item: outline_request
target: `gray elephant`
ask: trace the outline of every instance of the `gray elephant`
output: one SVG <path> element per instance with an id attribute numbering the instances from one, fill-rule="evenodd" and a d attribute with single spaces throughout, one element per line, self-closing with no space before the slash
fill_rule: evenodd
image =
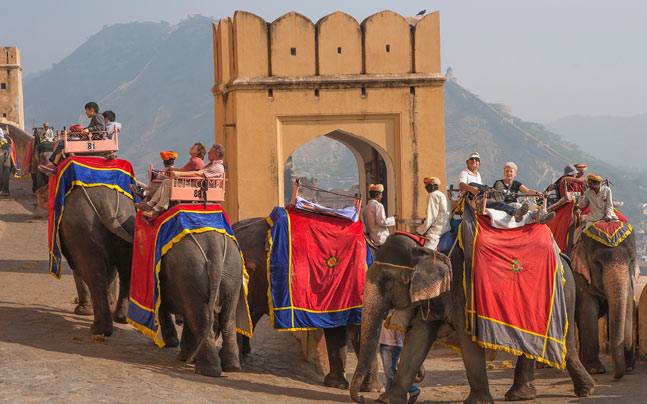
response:
<path id="1" fill-rule="evenodd" d="M 110 336 L 113 331 L 113 319 L 120 323 L 126 323 L 130 281 L 135 208 L 131 199 L 115 190 L 99 186 L 87 188 L 75 187 L 66 197 L 59 230 L 62 252 L 74 273 L 79 302 L 74 311 L 78 314 L 94 314 L 94 320 L 91 329 L 92 334 Z M 110 285 L 115 276 L 116 271 L 119 275 L 119 291 L 114 315 L 111 315 L 109 296 Z"/>
<path id="2" fill-rule="evenodd" d="M 269 227 L 264 218 L 253 218 L 237 222 L 232 226 L 244 256 L 245 262 L 250 278 L 248 300 L 253 327 L 265 315 L 269 315 L 268 299 L 267 254 L 268 245 L 266 239 Z M 359 326 L 354 326 L 324 329 L 330 372 L 324 377 L 324 384 L 329 387 L 347 389 L 349 385 L 345 377 L 347 336 L 350 335 L 355 352 L 359 352 Z M 360 386 L 362 391 L 380 391 L 382 387 L 378 379 L 378 367 L 376 357 L 370 361 L 369 369 Z M 242 339 L 243 352 L 249 352 L 249 342 L 247 338 Z"/>
<path id="3" fill-rule="evenodd" d="M 164 340 L 167 346 L 177 346 L 177 334 L 170 314 L 182 315 L 184 324 L 182 332 L 180 359 L 191 363 L 195 359 L 195 371 L 199 374 L 216 377 L 221 375 L 222 370 L 227 372 L 240 370 L 236 332 L 236 314 L 243 283 L 242 260 L 236 242 L 230 237 L 215 231 L 187 235 L 162 258 L 160 277 L 161 302 L 160 313 L 160 324 Z M 222 348 L 218 356 L 216 341 L 221 333 L 223 341 Z"/>
<path id="4" fill-rule="evenodd" d="M 599 358 L 598 318 L 608 313 L 609 325 L 610 352 L 613 358 L 615 378 L 621 378 L 626 372 L 633 369 L 635 361 L 634 320 L 635 307 L 634 298 L 634 271 L 636 259 L 635 235 L 631 234 L 616 247 L 610 247 L 583 235 L 573 253 L 577 271 L 574 275 L 577 289 L 577 297 L 576 318 L 580 342 L 580 354 L 585 367 L 591 374 L 598 374 L 606 371 Z M 589 281 L 581 273 L 588 274 Z"/>
<path id="5" fill-rule="evenodd" d="M 463 353 L 463 359 L 471 392 L 464 402 L 469 403 L 494 402 L 489 390 L 484 351 L 466 334 L 465 307 L 465 297 L 462 286 L 464 272 L 459 270 L 463 264 L 463 251 L 455 247 L 451 256 L 451 266 L 447 258 L 422 247 L 408 237 L 401 235 L 392 235 L 377 252 L 376 262 L 387 264 L 375 264 L 369 269 L 364 294 L 364 309 L 361 327 L 361 348 L 357 368 L 352 380 L 350 394 L 353 401 L 362 402 L 362 397 L 358 395 L 358 388 L 376 354 L 380 326 L 388 311 L 392 309 L 417 308 L 418 312 L 411 321 L 394 381 L 389 393 L 390 404 L 406 403 L 407 391 L 433 343 L 442 324 L 447 323 L 455 330 Z M 513 385 L 506 394 L 506 400 L 527 400 L 535 397 L 534 376 L 534 362 L 522 356 L 517 359 Z M 568 332 L 566 365 L 578 396 L 586 396 L 592 393 L 594 381 L 582 365 L 577 355 L 573 333 Z M 564 262 L 566 270 L 565 297 L 569 319 L 574 317 L 575 286 L 568 263 Z M 442 280 L 448 276 L 451 272 L 451 283 L 449 291 L 442 293 Z"/>

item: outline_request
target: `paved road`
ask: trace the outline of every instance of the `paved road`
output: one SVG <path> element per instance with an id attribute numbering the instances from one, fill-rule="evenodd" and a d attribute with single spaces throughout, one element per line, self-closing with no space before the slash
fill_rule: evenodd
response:
<path id="1" fill-rule="evenodd" d="M 119 325 L 111 338 L 97 340 L 89 336 L 90 319 L 73 314 L 74 285 L 69 271 L 59 281 L 47 274 L 46 220 L 33 218 L 33 205 L 27 192 L 15 191 L 16 200 L 0 200 L 0 402 L 151 402 L 273 402 L 282 403 L 324 402 L 350 402 L 347 392 L 323 387 L 312 365 L 302 360 L 297 343 L 288 333 L 279 333 L 272 330 L 265 319 L 258 327 L 254 342 L 254 352 L 246 362 L 244 371 L 215 379 L 195 375 L 192 368 L 176 360 L 176 349 L 158 349 L 146 338 L 127 325 Z M 459 402 L 466 397 L 468 390 L 461 359 L 450 351 L 436 348 L 426 361 L 427 373 L 420 402 Z M 597 377 L 598 385 L 595 397 L 580 401 L 614 403 L 647 401 L 647 366 L 642 361 L 635 372 L 617 383 L 608 375 Z M 537 371 L 538 402 L 575 402 L 570 381 L 565 373 L 551 369 Z M 498 360 L 489 363 L 491 387 L 495 399 L 500 400 L 511 383 L 512 372 L 510 358 L 499 356 Z M 349 358 L 349 373 L 355 368 L 354 358 Z M 378 394 L 367 394 L 367 398 L 375 398 Z"/>

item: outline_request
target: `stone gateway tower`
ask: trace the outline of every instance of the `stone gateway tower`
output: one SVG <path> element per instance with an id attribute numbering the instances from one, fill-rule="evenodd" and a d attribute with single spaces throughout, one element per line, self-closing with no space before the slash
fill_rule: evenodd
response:
<path id="1" fill-rule="evenodd" d="M 0 124 L 7 124 L 22 130 L 24 129 L 24 116 L 23 103 L 22 80 L 22 71 L 20 63 L 20 55 L 17 47 L 0 47 Z"/>
<path id="2" fill-rule="evenodd" d="M 386 189 L 384 201 L 389 214 L 398 214 L 398 228 L 411 230 L 425 214 L 426 196 L 422 184 L 424 176 L 445 177 L 444 138 L 443 76 L 440 71 L 439 13 L 432 13 L 418 19 L 407 19 L 391 11 L 384 11 L 368 17 L 360 25 L 352 16 L 336 11 L 313 24 L 308 18 L 292 11 L 270 23 L 251 13 L 237 11 L 233 17 L 220 20 L 213 26 L 215 75 L 213 94 L 215 98 L 216 138 L 226 149 L 225 163 L 228 175 L 226 208 L 233 220 L 267 215 L 272 207 L 283 203 L 285 181 L 283 171 L 289 157 L 300 146 L 320 136 L 327 136 L 344 144 L 352 151 L 358 163 L 360 189 L 365 196 L 369 183 L 384 182 Z"/>

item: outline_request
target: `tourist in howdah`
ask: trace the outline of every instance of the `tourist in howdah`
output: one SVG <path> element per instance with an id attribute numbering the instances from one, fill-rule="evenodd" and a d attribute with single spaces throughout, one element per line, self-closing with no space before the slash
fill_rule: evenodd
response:
<path id="1" fill-rule="evenodd" d="M 119 134 L 122 128 L 122 124 L 116 121 L 116 114 L 112 111 L 108 110 L 103 112 L 102 115 L 104 119 L 107 135 L 107 139 L 112 139 L 115 134 Z"/>
<path id="2" fill-rule="evenodd" d="M 370 184 L 369 189 L 369 199 L 363 214 L 365 228 L 369 239 L 374 245 L 379 246 L 385 242 L 389 235 L 388 227 L 395 226 L 395 222 L 396 216 L 388 217 L 386 216 L 385 209 L 381 201 L 383 196 L 384 188 L 383 184 Z"/>
<path id="3" fill-rule="evenodd" d="M 388 394 L 393 382 L 404 341 L 404 337 L 402 332 L 385 327 L 385 322 L 383 322 L 380 332 L 379 341 L 379 351 L 386 379 L 385 390 L 376 400 L 378 402 L 388 404 Z M 419 387 L 414 382 L 410 387 L 408 391 L 409 395 L 409 402 L 415 402 L 421 392 Z"/>
<path id="4" fill-rule="evenodd" d="M 181 171 L 195 171 L 203 169 L 205 165 L 203 159 L 206 153 L 206 149 L 204 145 L 200 142 L 196 142 L 189 150 L 190 157 L 188 162 L 183 166 L 176 170 Z"/>
<path id="5" fill-rule="evenodd" d="M 55 141 L 55 137 L 54 132 L 49 126 L 48 122 L 44 122 L 41 129 L 38 132 L 39 139 L 38 140 L 39 143 L 52 143 Z"/>
<path id="6" fill-rule="evenodd" d="M 208 153 L 209 163 L 203 169 L 192 171 L 186 171 L 172 170 L 170 173 L 171 178 L 188 178 L 203 177 L 207 179 L 222 177 L 225 173 L 223 162 L 224 152 L 224 147 L 219 144 L 214 144 L 210 149 Z M 138 208 L 144 211 L 143 216 L 149 220 L 153 220 L 168 208 L 170 203 L 171 179 L 164 179 L 149 201 L 137 205 Z"/>
<path id="7" fill-rule="evenodd" d="M 466 168 L 459 175 L 459 190 L 463 192 L 468 192 L 476 196 L 479 192 L 487 190 L 483 182 L 479 172 L 480 164 L 480 156 L 478 152 L 472 152 L 466 161 Z M 501 201 L 491 200 L 486 200 L 486 208 L 503 211 L 509 215 L 514 217 L 515 221 L 521 222 L 524 216 L 528 213 L 529 207 L 527 202 L 516 208 Z"/>
<path id="8" fill-rule="evenodd" d="M 544 199 L 543 193 L 537 191 L 529 188 L 516 179 L 518 168 L 517 164 L 513 162 L 506 162 L 503 168 L 503 178 L 496 181 L 493 186 L 495 190 L 494 197 L 497 201 L 506 203 L 515 208 L 519 207 L 518 197 L 522 195 L 536 197 L 540 199 Z M 554 217 L 554 212 L 543 213 L 538 209 L 533 218 L 536 223 L 544 223 Z"/>
<path id="9" fill-rule="evenodd" d="M 439 178 L 435 177 L 428 177 L 423 180 L 424 186 L 427 193 L 427 209 L 423 234 L 426 240 L 424 247 L 436 250 L 441 236 L 450 230 L 449 224 L 451 213 L 448 199 L 445 193 L 440 190 L 441 182 Z"/>
<path id="10" fill-rule="evenodd" d="M 86 116 L 91 120 L 88 126 L 82 129 L 81 134 L 89 139 L 90 139 L 92 133 L 100 133 L 106 131 L 105 121 L 103 115 L 99 114 L 99 105 L 95 102 L 89 102 L 85 104 L 84 108 Z M 56 168 L 62 157 L 64 149 L 64 141 L 61 139 L 57 145 L 49 160 L 49 164 L 42 164 L 38 167 L 41 171 L 50 175 L 56 173 Z"/>

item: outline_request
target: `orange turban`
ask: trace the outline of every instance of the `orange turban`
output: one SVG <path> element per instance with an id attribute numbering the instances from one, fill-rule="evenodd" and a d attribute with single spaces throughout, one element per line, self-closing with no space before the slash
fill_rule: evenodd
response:
<path id="1" fill-rule="evenodd" d="M 423 179 L 423 183 L 426 185 L 427 185 L 431 184 L 440 186 L 441 183 L 439 178 L 437 177 L 426 177 Z"/>
<path id="2" fill-rule="evenodd" d="M 589 174 L 587 177 L 588 180 L 594 182 L 602 182 L 603 178 L 601 176 L 594 174 Z"/>
<path id="3" fill-rule="evenodd" d="M 163 161 L 172 160 L 173 160 L 177 159 L 178 155 L 176 152 L 172 151 L 162 151 L 161 153 L 160 151 L 160 156 Z"/>
<path id="4" fill-rule="evenodd" d="M 384 186 L 381 184 L 370 184 L 369 187 L 369 191 L 380 192 L 384 192 Z"/>

